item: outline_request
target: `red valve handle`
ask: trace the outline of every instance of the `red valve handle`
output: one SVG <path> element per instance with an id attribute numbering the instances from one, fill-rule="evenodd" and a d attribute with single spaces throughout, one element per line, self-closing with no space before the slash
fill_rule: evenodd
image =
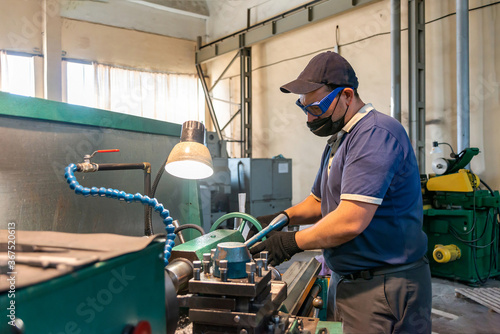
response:
<path id="1" fill-rule="evenodd" d="M 117 149 L 110 149 L 106 150 L 97 150 L 97 153 L 107 153 L 114 152 L 118 152 L 121 150 Z"/>

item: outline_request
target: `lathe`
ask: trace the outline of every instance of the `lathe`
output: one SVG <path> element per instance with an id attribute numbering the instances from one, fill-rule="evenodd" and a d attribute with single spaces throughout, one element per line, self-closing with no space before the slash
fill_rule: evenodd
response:
<path id="1" fill-rule="evenodd" d="M 22 231 L 17 232 L 18 250 L 16 261 L 14 298 L 9 298 L 9 286 L 2 280 L 0 300 L 2 305 L 9 305 L 9 300 L 15 300 L 14 323 L 1 322 L 0 329 L 2 333 L 142 333 L 195 333 L 341 333 L 340 323 L 324 322 L 328 279 L 317 276 L 321 265 L 314 257 L 307 262 L 294 262 L 283 275 L 267 264 L 265 251 L 253 261 L 238 230 L 217 229 L 200 237 L 174 247 L 168 265 L 164 267 L 165 236 L 134 237 L 105 234 L 76 234 L 70 233 Z M 4 317 L 9 315 L 9 310 L 3 307 Z M 2 268 L 2 274 L 8 274 L 8 268 Z"/>
<path id="2" fill-rule="evenodd" d="M 271 230 L 281 227 L 286 221 L 279 215 L 266 229 L 262 229 L 256 219 L 246 214 L 234 213 L 223 216 L 213 225 L 210 232 L 187 242 L 175 244 L 176 235 L 181 233 L 182 227 L 176 227 L 166 208 L 154 198 L 138 194 L 131 194 L 111 188 L 83 187 L 76 179 L 73 172 L 84 170 L 83 164 L 70 164 L 65 171 L 65 177 L 71 189 L 78 195 L 111 198 L 131 203 L 136 202 L 150 207 L 161 216 L 166 227 L 166 234 L 135 237 L 106 234 L 79 234 L 44 231 L 17 231 L 15 267 L 3 266 L 1 274 L 13 278 L 14 284 L 4 279 L 0 284 L 0 303 L 12 308 L 3 308 L 4 318 L 11 319 L 0 324 L 0 333 L 136 333 L 311 333 L 341 333 L 341 323 L 325 321 L 328 278 L 317 277 L 322 265 L 314 258 L 304 262 L 294 262 L 283 275 L 267 263 L 267 255 L 264 251 L 254 260 L 247 249 L 262 238 Z M 255 225 L 260 232 L 245 242 L 242 232 L 245 224 L 241 224 L 237 230 L 217 229 L 222 222 L 230 218 L 240 218 Z M 1 232 L 2 240 L 7 240 L 8 230 Z M 146 212 L 145 228 L 147 232 L 148 216 Z"/>

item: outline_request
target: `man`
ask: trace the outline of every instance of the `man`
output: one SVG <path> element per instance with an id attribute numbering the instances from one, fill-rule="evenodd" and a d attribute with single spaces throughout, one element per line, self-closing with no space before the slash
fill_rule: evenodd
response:
<path id="1" fill-rule="evenodd" d="M 315 224 L 298 232 L 276 232 L 250 250 L 253 255 L 263 250 L 269 251 L 269 262 L 275 266 L 304 250 L 323 249 L 325 261 L 333 272 L 330 286 L 329 303 L 336 297 L 335 320 L 342 320 L 345 333 L 431 333 L 431 286 L 428 262 L 424 256 L 427 248 L 427 239 L 422 230 L 423 211 L 419 172 L 409 138 L 401 124 L 392 118 L 379 112 L 361 100 L 357 92 L 358 80 L 350 64 L 337 53 L 325 52 L 314 57 L 297 79 L 281 87 L 281 91 L 300 95 L 296 103 L 307 115 L 307 126 L 315 135 L 329 137 L 311 193 L 305 200 L 285 211 L 291 225 Z M 265 226 L 272 218 L 268 216 L 261 218 Z"/>

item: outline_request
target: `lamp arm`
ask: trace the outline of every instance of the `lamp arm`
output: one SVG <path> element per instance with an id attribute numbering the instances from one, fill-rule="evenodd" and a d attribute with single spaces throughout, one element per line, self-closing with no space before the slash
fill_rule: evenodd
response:
<path id="1" fill-rule="evenodd" d="M 444 142 L 440 142 L 439 144 L 438 142 L 438 145 L 445 144 L 443 145 L 448 145 L 450 147 L 451 151 L 452 152 L 450 156 L 453 158 L 456 158 L 456 155 L 454 151 L 452 146 L 448 143 Z"/>

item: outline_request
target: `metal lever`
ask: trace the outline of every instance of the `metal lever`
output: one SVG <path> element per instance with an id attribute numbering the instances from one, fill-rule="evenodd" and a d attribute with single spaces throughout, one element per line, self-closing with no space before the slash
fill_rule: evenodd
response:
<path id="1" fill-rule="evenodd" d="M 265 236 L 270 232 L 285 226 L 288 221 L 288 217 L 284 214 L 280 214 L 272 220 L 270 224 L 245 242 L 244 244 L 249 248 Z"/>

